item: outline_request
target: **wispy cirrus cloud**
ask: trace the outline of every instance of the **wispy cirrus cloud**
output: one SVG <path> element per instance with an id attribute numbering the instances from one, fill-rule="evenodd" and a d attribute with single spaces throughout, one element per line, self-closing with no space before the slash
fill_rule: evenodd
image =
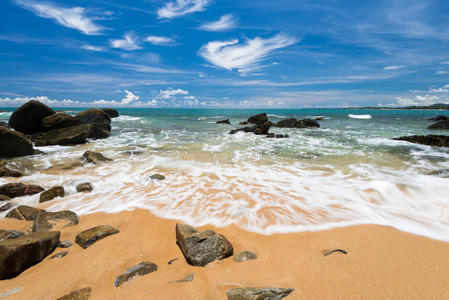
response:
<path id="1" fill-rule="evenodd" d="M 289 46 L 298 42 L 296 38 L 283 34 L 278 34 L 270 38 L 264 39 L 256 36 L 254 39 L 248 39 L 242 43 L 237 39 L 226 41 L 212 41 L 201 47 L 199 51 L 199 55 L 216 66 L 229 70 L 237 69 L 240 73 L 245 74 L 260 68 L 260 62 L 266 58 L 272 51 Z"/>
<path id="2" fill-rule="evenodd" d="M 94 22 L 94 18 L 88 16 L 85 9 L 82 7 L 75 7 L 67 8 L 48 3 L 25 0 L 14 0 L 15 3 L 21 7 L 30 11 L 40 17 L 50 19 L 63 26 L 78 30 L 87 35 L 96 35 L 100 34 L 104 28 Z"/>
<path id="3" fill-rule="evenodd" d="M 386 70 L 397 70 L 403 68 L 403 66 L 401 65 L 396 65 L 392 66 L 387 66 L 382 69 Z"/>
<path id="4" fill-rule="evenodd" d="M 157 12 L 158 18 L 163 19 L 168 19 L 173 18 L 192 13 L 204 10 L 206 6 L 210 3 L 210 0 L 178 0 L 172 1 L 167 3 L 164 7 L 160 8 Z"/>
<path id="5" fill-rule="evenodd" d="M 82 45 L 81 48 L 87 50 L 96 52 L 105 51 L 106 49 L 106 48 L 98 46 L 88 45 L 90 44 L 84 44 L 86 45 Z"/>
<path id="6" fill-rule="evenodd" d="M 129 32 L 124 35 L 123 39 L 116 39 L 110 40 L 110 44 L 112 48 L 117 48 L 129 51 L 141 49 L 140 43 L 137 36 L 133 33 Z"/>
<path id="7" fill-rule="evenodd" d="M 144 40 L 154 45 L 170 46 L 175 44 L 175 42 L 172 38 L 168 37 L 160 36 L 146 36 L 148 37 Z"/>
<path id="8" fill-rule="evenodd" d="M 200 30 L 209 31 L 226 31 L 231 29 L 235 27 L 236 23 L 235 17 L 231 14 L 227 14 L 222 16 L 221 16 L 219 20 L 201 25 L 199 28 Z"/>
<path id="9" fill-rule="evenodd" d="M 168 99 L 174 96 L 181 95 L 187 95 L 190 93 L 186 90 L 180 89 L 174 89 L 170 88 L 165 90 L 160 90 L 159 95 L 160 98 L 164 99 Z"/>

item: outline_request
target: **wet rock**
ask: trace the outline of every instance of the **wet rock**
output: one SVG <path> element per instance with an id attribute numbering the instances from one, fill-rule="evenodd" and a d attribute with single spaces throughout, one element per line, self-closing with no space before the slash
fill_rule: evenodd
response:
<path id="1" fill-rule="evenodd" d="M 24 235 L 24 232 L 20 231 L 10 230 L 4 230 L 0 229 L 0 242 L 6 240 L 17 238 Z"/>
<path id="2" fill-rule="evenodd" d="M 184 278 L 182 279 L 169 282 L 170 283 L 180 283 L 189 282 L 193 281 L 194 277 L 194 274 L 189 274 Z"/>
<path id="3" fill-rule="evenodd" d="M 229 134 L 234 134 L 238 132 L 244 132 L 248 133 L 251 132 L 257 135 L 267 135 L 272 124 L 270 121 L 268 121 L 264 123 L 259 125 L 251 126 L 235 129 L 230 131 Z"/>
<path id="4" fill-rule="evenodd" d="M 54 212 L 40 211 L 36 217 L 33 227 L 33 232 L 40 231 L 48 231 L 52 229 L 55 225 L 63 223 L 64 227 L 78 225 L 79 218 L 77 214 L 73 212 L 68 210 L 63 210 L 65 211 Z"/>
<path id="5" fill-rule="evenodd" d="M 77 193 L 78 192 L 89 192 L 93 190 L 93 186 L 89 183 L 88 182 L 86 183 L 82 183 L 76 186 Z"/>
<path id="6" fill-rule="evenodd" d="M 117 278 L 115 282 L 115 286 L 118 287 L 125 283 L 126 282 L 133 279 L 138 276 L 143 276 L 150 273 L 154 272 L 158 270 L 158 266 L 155 264 L 151 262 L 142 262 L 137 265 L 129 269 L 124 273 Z"/>
<path id="7" fill-rule="evenodd" d="M 0 157 L 17 157 L 31 155 L 33 154 L 33 146 L 30 140 L 23 134 L 17 131 L 14 131 L 5 127 L 0 127 Z"/>
<path id="8" fill-rule="evenodd" d="M 37 185 L 26 185 L 22 183 L 9 183 L 4 185 L 0 186 L 0 193 L 9 197 L 12 198 L 23 196 L 36 194 L 41 192 L 45 189 Z"/>
<path id="9" fill-rule="evenodd" d="M 7 196 L 5 196 L 7 195 L 0 194 L 0 201 L 8 201 L 12 198 Z"/>
<path id="10" fill-rule="evenodd" d="M 0 162 L 0 177 L 23 177 L 23 175 L 21 172 L 10 170 L 10 169 L 6 167 L 6 163 L 4 162 Z"/>
<path id="11" fill-rule="evenodd" d="M 150 178 L 150 179 L 155 180 L 164 180 L 165 178 L 166 177 L 160 174 L 153 174 L 155 175 L 151 175 Z"/>
<path id="12" fill-rule="evenodd" d="M 66 113 L 57 113 L 48 116 L 42 119 L 42 125 L 43 131 L 48 131 L 50 130 L 63 128 L 75 126 L 80 125 L 82 124 L 81 120 Z"/>
<path id="13" fill-rule="evenodd" d="M 5 204 L 1 206 L 0 207 L 0 212 L 3 212 L 8 210 L 12 208 L 13 206 L 13 204 L 12 203 L 8 203 L 6 204 Z"/>
<path id="14" fill-rule="evenodd" d="M 249 117 L 247 121 L 252 124 L 260 125 L 268 121 L 268 117 L 267 117 L 266 113 L 263 113 L 259 114 Z"/>
<path id="15" fill-rule="evenodd" d="M 218 234 L 211 230 L 206 230 L 202 232 L 197 231 L 196 229 L 188 225 L 176 224 L 176 237 L 177 243 L 188 263 L 197 266 L 204 266 L 213 261 L 223 259 L 233 255 L 233 248 L 231 243 L 222 235 Z"/>
<path id="16" fill-rule="evenodd" d="M 40 132 L 44 130 L 42 126 L 42 119 L 50 115 L 55 114 L 55 111 L 39 101 L 31 100 L 20 107 L 14 111 L 9 120 L 9 126 L 14 129 L 25 134 L 31 135 Z"/>
<path id="17" fill-rule="evenodd" d="M 112 159 L 110 159 L 102 155 L 101 153 L 97 152 L 89 151 L 87 151 L 83 154 L 82 159 L 89 163 L 97 164 L 101 162 L 112 161 Z"/>
<path id="18" fill-rule="evenodd" d="M 108 137 L 110 134 L 111 128 L 110 124 L 111 120 L 110 116 L 104 111 L 100 109 L 94 108 L 80 113 L 76 115 L 76 118 L 80 119 L 83 124 L 87 124 L 89 129 L 89 138 L 100 139 Z"/>
<path id="19" fill-rule="evenodd" d="M 50 189 L 43 192 L 40 195 L 39 203 L 40 203 L 52 200 L 57 197 L 64 197 L 65 195 L 64 187 L 60 186 L 55 186 Z"/>
<path id="20" fill-rule="evenodd" d="M 176 258 L 174 259 L 170 259 L 172 260 L 168 261 L 169 266 L 170 265 L 179 259 Z"/>
<path id="21" fill-rule="evenodd" d="M 107 225 L 102 225 L 92 228 L 91 228 L 80 233 L 76 236 L 75 242 L 84 249 L 88 248 L 90 246 L 96 242 L 111 235 L 119 233 L 119 230 L 116 229 L 111 226 Z"/>
<path id="22" fill-rule="evenodd" d="M 287 134 L 277 134 L 276 133 L 275 138 L 287 138 L 290 136 Z"/>
<path id="23" fill-rule="evenodd" d="M 2 241 L 0 243 L 0 279 L 9 279 L 18 275 L 26 269 L 40 262 L 47 256 L 52 253 L 59 243 L 60 232 L 33 232 L 33 233 L 13 239 Z"/>
<path id="24" fill-rule="evenodd" d="M 325 256 L 332 255 L 330 254 L 337 253 L 348 254 L 346 250 L 341 249 L 337 249 L 329 250 L 325 249 L 327 250 L 322 250 L 321 253 Z"/>
<path id="25" fill-rule="evenodd" d="M 50 259 L 59 258 L 61 258 L 67 255 L 68 253 L 68 251 L 63 251 L 61 252 L 60 252 L 50 257 Z"/>
<path id="26" fill-rule="evenodd" d="M 216 124 L 231 124 L 229 119 L 224 120 L 216 121 Z"/>
<path id="27" fill-rule="evenodd" d="M 425 145 L 443 147 L 449 147 L 449 136 L 441 135 L 430 135 L 424 136 L 415 135 L 411 136 L 405 136 L 393 139 L 396 140 L 407 141 L 413 143 L 421 144 Z"/>
<path id="28" fill-rule="evenodd" d="M 83 124 L 64 128 L 50 130 L 46 133 L 42 133 L 32 136 L 33 141 L 34 141 L 36 146 L 62 145 L 73 145 L 82 144 L 86 143 L 89 133 L 89 129 L 87 125 Z"/>
<path id="29" fill-rule="evenodd" d="M 320 127 L 320 123 L 319 125 L 318 121 L 311 119 L 304 119 L 302 120 L 298 120 L 296 124 L 296 128 L 307 128 Z"/>
<path id="30" fill-rule="evenodd" d="M 257 254 L 251 251 L 244 251 L 237 254 L 233 257 L 233 260 L 236 262 L 243 262 L 249 260 L 254 260 L 258 258 Z"/>
<path id="31" fill-rule="evenodd" d="M 442 120 L 429 126 L 428 125 L 428 129 L 433 130 L 449 130 L 449 119 L 447 120 Z"/>
<path id="32" fill-rule="evenodd" d="M 81 289 L 71 292 L 71 293 L 61 297 L 56 300 L 88 300 L 90 297 L 92 291 L 93 290 L 89 287 Z"/>
<path id="33" fill-rule="evenodd" d="M 117 110 L 116 109 L 108 108 L 103 108 L 103 111 L 107 113 L 108 114 L 110 118 L 114 118 L 119 117 L 119 114 Z"/>
<path id="34" fill-rule="evenodd" d="M 9 212 L 6 216 L 6 218 L 15 218 L 19 220 L 23 220 L 32 221 L 36 220 L 36 219 L 40 212 L 44 212 L 44 210 L 35 208 L 30 206 L 20 205 Z"/>
<path id="35" fill-rule="evenodd" d="M 83 124 L 89 124 L 94 122 L 98 120 L 105 121 L 108 123 L 111 123 L 111 119 L 108 113 L 103 110 L 96 108 L 92 108 L 94 109 L 89 109 L 89 110 L 78 113 L 75 117 L 81 120 Z"/>
<path id="36" fill-rule="evenodd" d="M 297 120 L 294 118 L 290 118 L 292 119 L 287 119 L 279 121 L 276 125 L 277 127 L 286 128 L 292 128 L 296 127 Z"/>
<path id="37" fill-rule="evenodd" d="M 88 124 L 87 124 L 89 129 L 89 133 L 88 137 L 94 139 L 103 139 L 109 137 L 111 129 L 111 128 L 110 124 L 105 122 L 106 121 L 95 121 L 95 122 Z"/>
<path id="38" fill-rule="evenodd" d="M 68 248 L 72 246 L 73 245 L 72 242 L 71 242 L 68 240 L 63 240 L 63 242 L 62 240 L 58 246 L 60 248 Z"/>
<path id="39" fill-rule="evenodd" d="M 238 288 L 232 289 L 227 291 L 227 296 L 228 300 L 279 300 L 283 298 L 288 296 L 295 289 L 289 288 L 266 288 L 250 287 L 245 288 Z"/>
<path id="40" fill-rule="evenodd" d="M 9 129 L 10 129 L 10 126 L 5 122 L 0 122 L 0 127 L 5 127 Z"/>
<path id="41" fill-rule="evenodd" d="M 449 117 L 444 115 L 438 115 L 438 116 L 426 119 L 426 120 L 435 121 L 440 121 L 449 120 Z"/>
<path id="42" fill-rule="evenodd" d="M 249 124 L 248 121 L 243 121 L 238 124 L 240 125 L 248 125 Z"/>

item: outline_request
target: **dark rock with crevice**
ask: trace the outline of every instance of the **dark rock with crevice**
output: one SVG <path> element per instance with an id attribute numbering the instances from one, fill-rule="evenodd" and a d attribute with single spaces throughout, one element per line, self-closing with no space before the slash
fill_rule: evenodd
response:
<path id="1" fill-rule="evenodd" d="M 21 183 L 9 183 L 4 185 L 0 186 L 0 194 L 6 195 L 7 196 L 11 198 L 20 197 L 22 196 L 33 195 L 41 192 L 45 190 L 41 186 L 35 185 L 28 185 Z"/>
<path id="2" fill-rule="evenodd" d="M 57 299 L 58 300 L 88 300 L 90 297 L 92 290 L 90 287 L 85 287 L 87 288 L 80 289 L 72 292 L 68 294 Z"/>
<path id="3" fill-rule="evenodd" d="M 89 129 L 87 125 L 82 124 L 78 125 L 64 128 L 54 129 L 46 132 L 33 135 L 32 138 L 36 146 L 62 145 L 71 145 L 86 144 L 89 133 Z"/>
<path id="4" fill-rule="evenodd" d="M 449 136 L 443 135 L 428 135 L 424 136 L 418 135 L 415 135 L 411 136 L 405 136 L 393 139 L 396 140 L 405 141 L 418 144 L 441 147 L 449 147 Z"/>
<path id="5" fill-rule="evenodd" d="M 40 196 L 39 203 L 40 203 L 52 200 L 57 197 L 63 197 L 65 196 L 65 192 L 64 187 L 60 186 L 55 186 L 41 193 Z"/>
<path id="6" fill-rule="evenodd" d="M 295 290 L 291 288 L 271 288 L 249 287 L 244 288 L 238 288 L 232 289 L 227 291 L 227 296 L 228 300 L 279 300 L 288 296 L 288 295 Z"/>
<path id="7" fill-rule="evenodd" d="M 266 113 L 262 113 L 260 114 L 254 115 L 248 118 L 247 122 L 252 124 L 259 125 L 260 125 L 268 121 L 268 117 L 267 117 Z"/>
<path id="8" fill-rule="evenodd" d="M 8 158 L 26 156 L 34 154 L 33 146 L 30 140 L 23 134 L 17 131 L 12 130 L 5 127 L 0 127 L 0 157 L 4 157 Z"/>
<path id="9" fill-rule="evenodd" d="M 82 232 L 77 235 L 75 241 L 78 245 L 84 249 L 88 248 L 89 247 L 96 242 L 109 236 L 112 235 L 119 233 L 119 230 L 116 229 L 109 225 L 102 225 L 92 228 L 91 228 Z"/>
<path id="10" fill-rule="evenodd" d="M 48 116 L 42 119 L 42 125 L 43 131 L 47 131 L 55 129 L 65 128 L 80 125 L 82 124 L 81 120 L 66 113 L 57 113 Z"/>
<path id="11" fill-rule="evenodd" d="M 137 265 L 129 269 L 124 273 L 117 278 L 115 282 L 115 286 L 118 287 L 127 282 L 133 279 L 138 276 L 143 276 L 156 271 L 158 270 L 158 266 L 155 264 L 151 262 L 142 262 Z"/>
<path id="12" fill-rule="evenodd" d="M 46 117 L 55 113 L 56 112 L 44 104 L 40 102 L 35 100 L 31 100 L 20 107 L 13 112 L 9 120 L 9 126 L 14 129 L 25 134 L 31 135 L 40 132 L 44 131 L 42 124 L 42 120 Z"/>

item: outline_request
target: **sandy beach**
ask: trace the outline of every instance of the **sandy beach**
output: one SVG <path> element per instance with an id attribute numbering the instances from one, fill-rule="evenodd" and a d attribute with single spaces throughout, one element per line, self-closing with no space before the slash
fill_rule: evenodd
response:
<path id="1" fill-rule="evenodd" d="M 85 249 L 76 244 L 67 249 L 58 248 L 40 263 L 26 270 L 18 277 L 0 282 L 0 294 L 11 290 L 17 292 L 4 299 L 55 299 L 77 289 L 92 287 L 91 299 L 226 299 L 226 289 L 251 286 L 296 288 L 294 292 L 285 299 L 447 299 L 449 295 L 447 280 L 449 276 L 449 244 L 402 232 L 392 228 L 373 225 L 361 225 L 316 232 L 289 234 L 261 235 L 245 231 L 234 226 L 219 228 L 207 226 L 198 229 L 212 229 L 226 236 L 233 245 L 235 253 L 250 249 L 258 254 L 258 259 L 239 263 L 235 262 L 232 257 L 211 263 L 204 267 L 188 266 L 176 242 L 175 231 L 176 220 L 161 219 L 144 210 L 137 210 L 116 214 L 96 214 L 81 216 L 79 225 L 56 229 L 61 230 L 61 240 L 67 239 L 73 242 L 77 233 L 97 225 L 108 224 L 120 230 L 120 233 L 106 238 Z M 142 261 L 150 261 L 158 265 L 158 271 L 134 279 L 117 288 L 113 284 L 119 275 Z M 32 222 L 10 219 L 1 219 L 0 228 L 30 230 Z M 321 253 L 326 249 L 344 249 L 348 254 L 336 253 L 326 256 Z M 181 283 L 173 282 L 184 278 L 190 274 L 194 274 L 194 281 Z M 65 257 L 50 259 L 52 255 L 65 250 L 69 253 Z M 177 258 L 171 265 L 167 263 Z"/>

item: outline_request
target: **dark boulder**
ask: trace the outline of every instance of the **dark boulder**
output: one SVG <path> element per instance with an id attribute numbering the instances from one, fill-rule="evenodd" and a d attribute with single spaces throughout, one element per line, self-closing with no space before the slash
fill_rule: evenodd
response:
<path id="1" fill-rule="evenodd" d="M 42 123 L 43 131 L 48 131 L 50 130 L 63 128 L 70 127 L 82 124 L 81 120 L 66 113 L 57 113 L 48 116 L 42 119 Z"/>
<path id="2" fill-rule="evenodd" d="M 97 152 L 89 151 L 87 151 L 83 154 L 82 159 L 89 163 L 97 164 L 103 162 L 112 161 L 112 159 L 110 159 L 102 155 L 101 153 Z"/>
<path id="3" fill-rule="evenodd" d="M 279 121 L 276 125 L 277 127 L 286 128 L 294 128 L 296 126 L 297 120 L 294 118 L 290 118 L 292 119 L 287 119 Z"/>
<path id="4" fill-rule="evenodd" d="M 23 196 L 36 194 L 41 192 L 45 189 L 37 185 L 26 185 L 22 183 L 9 183 L 4 185 L 0 186 L 0 194 L 2 194 L 8 196 L 12 198 Z"/>
<path id="5" fill-rule="evenodd" d="M 241 125 L 248 125 L 249 124 L 248 121 L 242 121 L 238 124 Z"/>
<path id="6" fill-rule="evenodd" d="M 65 192 L 64 187 L 60 186 L 55 186 L 50 189 L 45 191 L 41 193 L 40 197 L 39 202 L 40 203 L 52 200 L 57 197 L 63 197 L 65 196 Z"/>
<path id="7" fill-rule="evenodd" d="M 158 270 L 158 266 L 155 264 L 151 262 L 142 262 L 137 265 L 129 269 L 124 273 L 117 278 L 115 282 L 115 286 L 118 287 L 120 286 L 126 282 L 131 280 L 138 276 L 143 276 L 150 273 L 154 272 Z"/>
<path id="8" fill-rule="evenodd" d="M 298 120 L 296 124 L 296 128 L 307 128 L 320 127 L 320 125 L 318 121 L 311 119 L 304 119 L 302 120 Z"/>
<path id="9" fill-rule="evenodd" d="M 96 242 L 107 237 L 108 236 L 119 233 L 119 230 L 116 229 L 109 225 L 102 225 L 92 228 L 91 228 L 82 232 L 77 235 L 75 241 L 78 245 L 84 249 L 88 248 L 90 246 Z"/>
<path id="10" fill-rule="evenodd" d="M 449 136 L 441 135 L 428 135 L 426 136 L 415 135 L 411 136 L 405 136 L 393 139 L 396 140 L 406 141 L 408 142 L 426 145 L 432 146 L 445 147 L 449 147 Z"/>
<path id="11" fill-rule="evenodd" d="M 104 111 L 100 109 L 94 108 L 80 113 L 76 115 L 76 119 L 77 118 L 82 121 L 83 124 L 87 124 L 89 129 L 89 138 L 98 139 L 109 137 L 111 129 L 111 119 L 109 115 Z"/>
<path id="12" fill-rule="evenodd" d="M 248 118 L 248 123 L 254 124 L 256 125 L 260 125 L 268 121 L 268 117 L 267 117 L 266 113 L 263 113 L 259 114 L 252 116 Z"/>
<path id="13" fill-rule="evenodd" d="M 216 124 L 231 124 L 229 119 L 224 120 L 216 121 Z"/>
<path id="14" fill-rule="evenodd" d="M 0 241 L 2 241 L 17 238 L 24 235 L 24 232 L 20 231 L 10 230 L 4 230 L 0 229 Z"/>
<path id="15" fill-rule="evenodd" d="M 4 122 L 0 122 L 0 127 L 5 127 L 9 129 L 10 129 L 10 125 L 9 127 L 8 123 Z"/>
<path id="16" fill-rule="evenodd" d="M 267 121 L 262 124 L 258 125 L 245 127 L 236 129 L 230 131 L 229 134 L 234 134 L 238 132 L 244 132 L 248 133 L 251 132 L 257 135 L 267 135 L 272 124 L 270 121 Z"/>
<path id="17" fill-rule="evenodd" d="M 77 192 L 89 192 L 93 190 L 93 186 L 89 183 L 80 183 L 82 184 L 78 184 L 76 187 Z"/>
<path id="18" fill-rule="evenodd" d="M 250 287 L 245 288 L 238 288 L 232 289 L 227 291 L 227 296 L 228 300 L 280 300 L 283 298 L 288 296 L 295 289 L 289 288 L 266 288 Z"/>
<path id="19" fill-rule="evenodd" d="M 444 115 L 438 115 L 438 116 L 431 118 L 425 119 L 427 120 L 434 121 L 438 121 L 449 120 L 449 117 Z"/>
<path id="20" fill-rule="evenodd" d="M 258 258 L 257 254 L 251 251 L 244 251 L 237 254 L 233 257 L 233 260 L 236 262 L 243 262 L 249 260 L 254 260 Z"/>
<path id="21" fill-rule="evenodd" d="M 93 290 L 89 287 L 81 289 L 72 292 L 68 294 L 57 299 L 58 300 L 88 300 L 90 297 L 92 291 Z"/>
<path id="22" fill-rule="evenodd" d="M 158 180 L 160 181 L 165 179 L 165 176 L 164 176 L 160 174 L 153 174 L 155 175 L 151 175 L 150 178 L 152 180 Z"/>
<path id="23" fill-rule="evenodd" d="M 1 194 L 0 195 L 0 201 L 7 201 L 11 200 L 11 197 Z"/>
<path id="24" fill-rule="evenodd" d="M 14 218 L 20 220 L 35 221 L 40 212 L 44 212 L 46 210 L 38 209 L 33 207 L 22 205 L 20 205 L 9 212 L 6 216 L 6 218 Z"/>
<path id="25" fill-rule="evenodd" d="M 216 260 L 221 260 L 233 255 L 233 249 L 232 245 L 225 237 L 210 230 L 206 230 L 202 232 L 197 231 L 196 229 L 188 225 L 176 224 L 176 237 L 177 243 L 181 250 L 187 262 L 192 265 L 199 266 L 206 266 L 207 264 Z"/>
<path id="26" fill-rule="evenodd" d="M 107 113 L 108 114 L 110 118 L 114 118 L 119 117 L 119 114 L 117 110 L 116 109 L 108 108 L 103 108 L 103 111 Z"/>
<path id="27" fill-rule="evenodd" d="M 6 127 L 0 127 L 0 157 L 17 157 L 30 155 L 34 154 L 33 150 L 33 146 L 30 140 L 23 134 L 19 132 L 11 130 Z"/>
<path id="28" fill-rule="evenodd" d="M 0 212 L 3 212 L 8 210 L 12 208 L 13 206 L 13 204 L 11 203 L 7 203 L 1 206 L 0 207 Z"/>
<path id="29" fill-rule="evenodd" d="M 445 120 L 442 120 L 429 126 L 428 125 L 428 129 L 433 130 L 449 130 L 449 119 Z"/>
<path id="30" fill-rule="evenodd" d="M 55 114 L 55 111 L 39 101 L 31 100 L 20 107 L 14 111 L 9 120 L 9 126 L 14 129 L 23 133 L 31 135 L 43 131 L 42 123 L 42 119 L 50 115 Z"/>
<path id="31" fill-rule="evenodd" d="M 77 214 L 73 212 L 68 210 L 63 210 L 65 211 L 53 212 L 42 211 L 37 214 L 33 227 L 33 232 L 42 231 L 50 231 L 55 225 L 60 224 L 64 224 L 64 227 L 78 225 L 79 218 Z"/>
<path id="32" fill-rule="evenodd" d="M 86 143 L 89 133 L 89 129 L 87 125 L 83 124 L 79 125 L 63 128 L 51 130 L 45 133 L 41 133 L 33 136 L 32 138 L 34 141 L 36 146 L 61 145 L 73 145 L 82 144 Z"/>
<path id="33" fill-rule="evenodd" d="M 0 242 L 0 280 L 9 279 L 15 277 L 28 268 L 40 262 L 47 256 L 53 252 L 59 243 L 60 232 L 53 232 L 36 232 L 13 239 L 5 240 Z"/>

